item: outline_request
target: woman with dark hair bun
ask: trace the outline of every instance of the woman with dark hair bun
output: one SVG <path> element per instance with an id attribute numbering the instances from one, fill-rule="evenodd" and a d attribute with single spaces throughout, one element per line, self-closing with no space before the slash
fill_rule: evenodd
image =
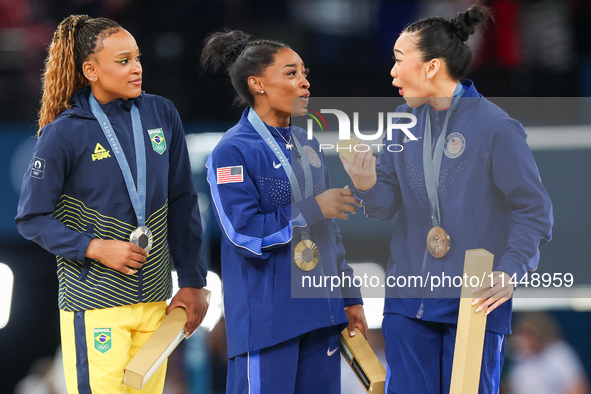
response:
<path id="1" fill-rule="evenodd" d="M 391 240 L 387 277 L 431 279 L 424 287 L 387 288 L 383 325 L 388 365 L 387 393 L 408 394 L 436 394 L 449 393 L 458 315 L 460 286 L 453 279 L 463 277 L 465 250 L 484 248 L 494 255 L 493 277 L 475 288 L 476 312 L 488 314 L 480 379 L 479 393 L 497 393 L 505 346 L 505 335 L 510 333 L 512 294 L 515 285 L 539 265 L 539 245 L 550 240 L 553 221 L 551 200 L 543 186 L 522 125 L 479 94 L 472 81 L 464 79 L 471 62 L 471 52 L 466 42 L 478 25 L 490 18 L 487 7 L 475 5 L 451 20 L 435 17 L 420 20 L 405 28 L 394 45 L 395 64 L 391 71 L 392 83 L 407 102 L 396 111 L 413 114 L 418 121 L 411 131 L 415 139 L 401 133 L 383 143 L 404 146 L 403 152 L 393 153 L 384 148 L 376 160 L 371 151 L 354 153 L 350 163 L 341 158 L 345 169 L 353 181 L 355 196 L 361 200 L 369 217 L 380 220 L 389 220 L 398 212 L 397 224 Z"/>
<path id="2" fill-rule="evenodd" d="M 346 263 L 340 234 L 334 218 L 347 219 L 359 204 L 348 189 L 330 189 L 326 165 L 317 140 L 307 140 L 306 131 L 290 126 L 291 113 L 303 114 L 309 98 L 308 70 L 298 54 L 281 42 L 255 39 L 240 31 L 214 33 L 206 39 L 201 64 L 214 70 L 225 67 L 237 94 L 236 102 L 247 107 L 238 123 L 228 130 L 207 161 L 207 176 L 218 222 L 223 231 L 222 246 L 222 271 L 229 359 L 227 385 L 227 393 L 340 393 L 339 332 L 348 326 L 349 335 L 354 335 L 356 326 L 365 336 L 367 328 L 359 288 L 306 288 L 301 284 L 305 277 L 352 276 L 352 270 Z"/>

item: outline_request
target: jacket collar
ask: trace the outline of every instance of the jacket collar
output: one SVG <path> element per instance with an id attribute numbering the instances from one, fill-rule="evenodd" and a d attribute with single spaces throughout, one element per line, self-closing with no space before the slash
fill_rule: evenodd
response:
<path id="1" fill-rule="evenodd" d="M 279 133 L 279 137 L 283 137 L 285 139 L 289 140 L 294 129 L 292 125 L 285 127 L 280 127 L 276 128 L 267 124 L 263 120 L 263 122 L 271 134 L 276 138 L 276 134 Z M 257 131 L 248 119 L 249 110 L 253 110 L 250 106 L 243 111 L 241 118 L 239 122 L 240 125 L 248 128 L 252 131 L 258 133 Z"/>
<path id="2" fill-rule="evenodd" d="M 57 117 L 74 115 L 78 117 L 92 119 L 96 119 L 90 108 L 89 99 L 90 93 L 91 91 L 90 86 L 86 86 L 75 92 L 71 101 L 71 108 L 64 111 Z M 136 98 L 128 100 L 120 99 L 115 100 L 100 106 L 107 115 L 113 108 L 124 109 L 130 111 L 132 106 L 134 103 L 140 108 L 145 94 L 142 90 L 142 93 Z"/>
<path id="3" fill-rule="evenodd" d="M 462 97 L 482 97 L 482 96 L 476 89 L 474 84 L 472 80 L 466 79 L 462 79 L 461 82 L 465 90 L 464 95 L 463 93 Z"/>
<path id="4" fill-rule="evenodd" d="M 250 122 L 248 119 L 248 115 L 250 110 L 252 110 L 252 108 L 251 107 L 247 107 L 243 112 L 241 118 L 239 122 L 240 125 L 247 128 L 252 131 L 256 133 L 256 129 L 254 127 Z"/>

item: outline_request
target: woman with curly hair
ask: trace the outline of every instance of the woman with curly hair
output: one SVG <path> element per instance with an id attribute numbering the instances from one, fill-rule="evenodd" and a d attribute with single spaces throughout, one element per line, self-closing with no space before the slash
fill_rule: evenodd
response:
<path id="1" fill-rule="evenodd" d="M 56 255 L 59 284 L 59 300 L 62 348 L 68 393 L 127 393 L 128 389 L 122 384 L 124 367 L 153 333 L 169 311 L 176 307 L 186 308 L 188 318 L 184 333 L 189 336 L 203 320 L 207 306 L 202 290 L 205 284 L 206 266 L 200 255 L 202 228 L 181 121 L 173 104 L 168 100 L 142 92 L 142 70 L 138 45 L 132 35 L 112 20 L 73 14 L 63 20 L 54 34 L 45 66 L 42 106 L 39 117 L 38 139 L 29 168 L 24 176 L 16 223 L 21 234 Z M 164 364 L 140 392 L 162 393 L 166 368 Z M 181 288 L 167 308 L 165 300 L 171 296 L 171 262 L 173 258 Z"/>

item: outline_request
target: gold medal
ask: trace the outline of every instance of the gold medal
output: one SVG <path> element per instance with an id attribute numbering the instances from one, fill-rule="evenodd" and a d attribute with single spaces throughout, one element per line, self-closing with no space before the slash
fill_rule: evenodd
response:
<path id="1" fill-rule="evenodd" d="M 319 260 L 319 252 L 317 247 L 315 243 L 310 240 L 305 239 L 299 242 L 295 247 L 293 253 L 293 257 L 295 265 L 300 269 L 304 271 L 310 271 L 314 269 L 317 265 Z"/>
<path id="2" fill-rule="evenodd" d="M 436 258 L 440 258 L 446 255 L 450 248 L 450 236 L 440 227 L 433 227 L 429 232 L 427 236 L 427 246 L 428 250 L 432 256 Z"/>

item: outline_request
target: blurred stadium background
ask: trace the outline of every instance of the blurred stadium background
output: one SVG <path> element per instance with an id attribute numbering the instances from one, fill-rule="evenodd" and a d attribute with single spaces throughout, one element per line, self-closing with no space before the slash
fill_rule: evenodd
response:
<path id="1" fill-rule="evenodd" d="M 134 35 L 143 54 L 144 90 L 170 98 L 178 108 L 185 125 L 207 238 L 206 248 L 213 285 L 219 272 L 219 230 L 212 214 L 203 166 L 206 157 L 222 133 L 238 119 L 242 110 L 231 105 L 234 95 L 225 74 L 203 73 L 198 64 L 202 42 L 207 34 L 224 28 L 241 29 L 259 37 L 283 40 L 299 53 L 310 69 L 311 95 L 321 97 L 382 97 L 398 95 L 391 85 L 392 47 L 402 27 L 421 16 L 439 15 L 450 17 L 467 8 L 474 1 L 398 0 L 167 0 L 0 0 L 0 179 L 0 319 L 0 393 L 60 393 L 59 334 L 55 257 L 20 237 L 13 224 L 22 179 L 35 141 L 35 122 L 40 100 L 40 76 L 53 30 L 64 17 L 75 12 L 115 19 Z M 556 320 L 566 342 L 577 351 L 587 375 L 591 372 L 591 341 L 585 329 L 591 326 L 591 297 L 585 285 L 591 284 L 588 227 L 591 217 L 591 98 L 591 34 L 591 2 L 587 0 L 491 0 L 484 2 L 494 9 L 496 22 L 469 41 L 476 52 L 471 77 L 481 93 L 488 97 L 502 97 L 497 103 L 525 125 L 544 183 L 553 198 L 555 211 L 554 241 L 542 248 L 539 273 L 572 273 L 577 287 L 558 294 L 547 288 L 516 299 L 516 312 L 543 311 Z M 166 394 L 225 392 L 225 333 L 220 310 L 216 308 L 208 329 L 203 328 L 171 356 Z M 395 222 L 375 223 L 360 237 L 359 226 L 367 226 L 359 214 L 347 222 L 339 221 L 350 263 L 375 263 L 377 272 L 387 263 L 389 237 Z M 509 383 L 511 372 L 520 361 L 518 348 L 510 343 L 501 393 L 518 393 Z M 370 338 L 379 356 L 383 351 L 378 306 L 365 306 L 374 323 Z M 336 156 L 328 156 L 334 188 L 346 185 L 348 180 Z M 346 367 L 343 371 L 343 393 L 363 392 Z"/>

